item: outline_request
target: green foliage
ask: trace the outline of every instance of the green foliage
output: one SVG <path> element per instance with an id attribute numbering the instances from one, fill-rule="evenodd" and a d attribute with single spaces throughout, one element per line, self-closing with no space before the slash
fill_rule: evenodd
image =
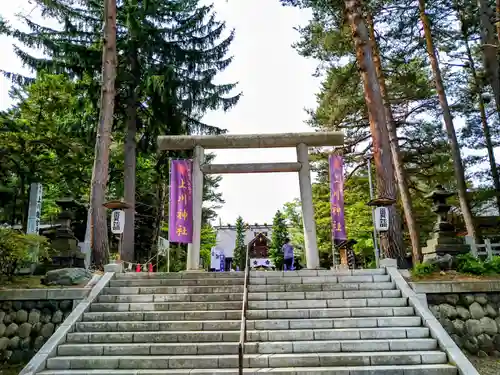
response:
<path id="1" fill-rule="evenodd" d="M 282 247 L 285 243 L 285 239 L 289 237 L 285 216 L 279 209 L 275 214 L 273 220 L 271 240 L 271 246 L 269 252 L 269 256 L 272 260 L 276 268 L 281 269 L 283 268 L 283 263 L 284 259 L 283 256 Z"/>
<path id="2" fill-rule="evenodd" d="M 238 216 L 235 226 L 236 234 L 235 246 L 233 256 L 233 263 L 234 267 L 238 266 L 241 271 L 245 270 L 246 266 L 245 262 L 246 258 L 245 232 L 245 225 L 242 217 Z"/>
<path id="3" fill-rule="evenodd" d="M 420 263 L 413 267 L 411 271 L 412 275 L 417 278 L 429 275 L 438 270 L 437 266 L 434 264 L 424 263 Z"/>
<path id="4" fill-rule="evenodd" d="M 38 254 L 38 258 L 40 261 L 49 257 L 49 246 L 46 238 L 38 235 L 28 235 L 12 229 L 0 227 L 0 271 L 2 274 L 10 279 L 14 276 L 19 267 L 34 260 L 34 254 Z"/>
<path id="5" fill-rule="evenodd" d="M 483 275 L 487 274 L 487 269 L 484 262 L 468 253 L 469 254 L 465 254 L 457 256 L 457 271 L 468 274 L 477 275 Z"/>

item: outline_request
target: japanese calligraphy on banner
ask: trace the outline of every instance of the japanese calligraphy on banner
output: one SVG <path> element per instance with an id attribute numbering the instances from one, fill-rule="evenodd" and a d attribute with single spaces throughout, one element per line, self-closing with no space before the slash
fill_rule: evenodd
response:
<path id="1" fill-rule="evenodd" d="M 332 236 L 333 240 L 346 240 L 347 238 L 344 214 L 344 197 L 343 174 L 343 160 L 341 156 L 335 155 L 329 155 L 329 162 L 330 185 L 331 207 L 332 229 Z"/>
<path id="2" fill-rule="evenodd" d="M 170 194 L 169 217 L 169 241 L 179 243 L 192 243 L 193 218 L 192 213 L 192 160 L 172 160 L 170 167 Z"/>

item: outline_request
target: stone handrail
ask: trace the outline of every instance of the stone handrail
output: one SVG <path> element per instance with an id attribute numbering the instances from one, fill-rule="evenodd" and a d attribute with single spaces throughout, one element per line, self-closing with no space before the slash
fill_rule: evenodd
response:
<path id="1" fill-rule="evenodd" d="M 386 269 L 391 278 L 404 297 L 408 298 L 410 306 L 414 308 L 416 313 L 420 316 L 424 325 L 431 331 L 431 336 L 437 340 L 440 347 L 448 356 L 450 363 L 456 366 L 460 374 L 461 375 L 480 375 L 479 373 L 465 355 L 451 338 L 439 322 L 430 311 L 422 302 L 417 295 L 411 288 L 400 273 L 396 267 L 387 267 Z"/>

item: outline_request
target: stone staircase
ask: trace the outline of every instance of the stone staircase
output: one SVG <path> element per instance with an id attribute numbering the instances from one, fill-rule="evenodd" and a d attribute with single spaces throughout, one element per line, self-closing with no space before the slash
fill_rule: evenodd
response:
<path id="1" fill-rule="evenodd" d="M 447 358 L 408 303 L 383 270 L 335 271 L 304 270 L 296 272 L 252 272 L 248 292 L 247 331 L 244 360 L 245 374 L 269 372 L 275 375 L 396 375 L 457 375 L 456 368 L 448 364 Z M 244 273 L 227 273 L 117 274 L 90 309 L 58 348 L 56 356 L 48 359 L 43 375 L 83 375 L 98 374 L 143 375 L 164 374 L 177 375 L 238 374 L 238 355 L 244 282 Z"/>

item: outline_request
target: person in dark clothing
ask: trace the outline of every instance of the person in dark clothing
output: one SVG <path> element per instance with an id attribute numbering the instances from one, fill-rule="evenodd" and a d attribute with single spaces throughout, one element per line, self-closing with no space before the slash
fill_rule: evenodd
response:
<path id="1" fill-rule="evenodd" d="M 284 260 L 284 270 L 291 270 L 293 265 L 293 260 L 294 254 L 293 247 L 290 243 L 290 239 L 286 238 L 285 243 L 282 247 L 283 254 Z"/>

